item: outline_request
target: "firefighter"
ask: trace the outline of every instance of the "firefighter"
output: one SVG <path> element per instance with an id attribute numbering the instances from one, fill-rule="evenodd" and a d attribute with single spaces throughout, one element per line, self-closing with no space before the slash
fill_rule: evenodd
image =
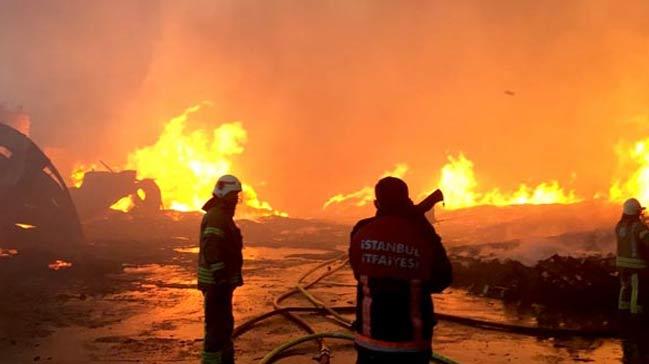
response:
<path id="1" fill-rule="evenodd" d="M 432 334 L 435 323 L 431 293 L 441 293 L 452 282 L 452 269 L 440 238 L 421 210 L 414 206 L 408 195 L 408 188 L 405 182 L 395 177 L 385 177 L 375 185 L 375 205 L 377 209 L 375 217 L 359 221 L 351 232 L 350 260 L 357 283 L 357 294 L 355 330 L 355 344 L 357 352 L 357 364 L 408 363 L 428 363 L 431 355 Z"/>
<path id="2" fill-rule="evenodd" d="M 645 209 L 636 198 L 631 198 L 623 204 L 623 214 L 615 229 L 617 240 L 617 250 L 616 265 L 620 279 L 620 289 L 618 301 L 618 307 L 621 319 L 621 331 L 623 338 L 623 350 L 624 354 L 623 363 L 649 363 L 649 333 L 647 316 L 649 310 L 648 301 L 649 295 L 645 286 L 649 279 L 649 229 L 643 220 L 643 213 Z"/>
<path id="3" fill-rule="evenodd" d="M 234 364 L 234 349 L 232 339 L 234 323 L 232 311 L 232 298 L 234 289 L 243 284 L 241 272 L 242 266 L 242 235 L 233 218 L 242 188 L 240 181 L 235 177 L 230 175 L 223 175 L 217 182 L 213 192 L 213 197 L 202 207 L 205 212 L 200 229 L 200 245 L 198 267 L 198 286 L 204 297 L 205 334 L 204 339 L 204 349 L 202 355 L 202 364 Z"/>
<path id="4" fill-rule="evenodd" d="M 642 219 L 644 209 L 636 198 L 625 201 L 623 208 L 623 214 L 615 229 L 617 240 L 617 252 L 616 265 L 619 272 L 621 284 L 618 305 L 618 309 L 633 316 L 640 316 L 644 313 L 643 304 L 646 289 L 640 287 L 646 281 L 649 271 L 649 229 Z"/>

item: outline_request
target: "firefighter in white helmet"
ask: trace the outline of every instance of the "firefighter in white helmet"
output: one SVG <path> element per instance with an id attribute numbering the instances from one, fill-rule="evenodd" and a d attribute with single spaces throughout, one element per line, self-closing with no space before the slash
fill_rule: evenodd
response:
<path id="1" fill-rule="evenodd" d="M 637 199 L 633 198 L 626 201 L 623 206 L 623 214 L 619 222 L 616 227 L 617 245 L 617 252 L 616 265 L 620 273 L 621 281 L 621 286 L 618 305 L 618 308 L 623 311 L 627 311 L 633 315 L 643 314 L 643 303 L 640 299 L 639 292 L 647 289 L 640 290 L 641 277 L 649 272 L 649 229 L 642 219 L 644 208 Z"/>
<path id="2" fill-rule="evenodd" d="M 231 175 L 223 175 L 217 182 L 213 191 L 213 196 L 203 207 L 205 214 L 202 221 L 200 231 L 200 247 L 198 265 L 198 287 L 203 292 L 204 298 L 205 331 L 202 364 L 234 364 L 234 349 L 232 339 L 234 323 L 232 311 L 232 298 L 234 289 L 243 284 L 241 272 L 243 260 L 242 255 L 242 235 L 233 218 L 242 188 L 241 182 L 235 177 Z"/>
<path id="3" fill-rule="evenodd" d="M 620 289 L 618 301 L 618 308 L 621 315 L 621 330 L 626 338 L 623 345 L 625 362 L 638 363 L 649 363 L 649 349 L 647 342 L 649 335 L 646 324 L 649 310 L 649 228 L 643 220 L 643 213 L 645 209 L 636 198 L 631 198 L 624 203 L 622 216 L 615 229 L 617 240 L 617 250 L 616 265 L 620 279 Z"/>

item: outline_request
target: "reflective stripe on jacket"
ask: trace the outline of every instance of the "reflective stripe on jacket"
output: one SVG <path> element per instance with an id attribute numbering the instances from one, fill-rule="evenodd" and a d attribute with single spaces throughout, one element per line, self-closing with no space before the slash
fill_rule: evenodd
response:
<path id="1" fill-rule="evenodd" d="M 359 346 L 372 351 L 389 352 L 425 352 L 430 350 L 433 327 L 435 323 L 431 293 L 440 292 L 450 284 L 452 277 L 452 270 L 440 238 L 423 214 L 417 212 L 412 209 L 403 209 L 402 211 L 378 212 L 376 217 L 359 221 L 351 232 L 350 243 L 350 262 L 358 283 L 356 308 L 355 343 Z"/>
<path id="2" fill-rule="evenodd" d="M 649 251 L 649 229 L 641 220 L 635 220 L 622 221 L 616 226 L 617 250 L 616 266 L 619 268 L 635 270 L 643 270 L 649 268 L 649 263 L 647 259 Z"/>
<path id="3" fill-rule="evenodd" d="M 644 312 L 643 305 L 644 303 L 640 296 L 641 285 L 647 280 L 643 278 L 641 283 L 641 277 L 646 277 L 649 270 L 649 262 L 647 259 L 649 256 L 649 228 L 639 219 L 623 217 L 616 227 L 617 249 L 616 266 L 620 274 L 620 288 L 618 302 L 618 309 L 622 311 L 627 311 L 634 315 L 642 314 Z M 643 290 L 647 288 L 642 287 Z"/>
<path id="4" fill-rule="evenodd" d="M 231 214 L 217 202 L 206 211 L 201 224 L 197 276 L 198 285 L 200 289 L 223 283 L 237 286 L 243 285 L 243 281 L 241 272 L 243 260 L 242 255 L 242 237 L 239 229 L 234 222 Z"/>

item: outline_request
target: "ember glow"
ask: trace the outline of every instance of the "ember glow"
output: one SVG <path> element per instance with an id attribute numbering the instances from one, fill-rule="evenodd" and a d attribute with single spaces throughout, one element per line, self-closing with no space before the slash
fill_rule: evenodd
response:
<path id="1" fill-rule="evenodd" d="M 649 204 L 649 137 L 630 145 L 619 145 L 616 150 L 621 170 L 615 178 L 609 191 L 609 200 L 616 202 L 620 202 L 625 200 L 630 197 L 638 198 L 644 205 Z"/>
<path id="2" fill-rule="evenodd" d="M 463 208 L 481 205 L 493 205 L 498 206 L 531 204 L 535 205 L 542 204 L 570 204 L 582 201 L 574 191 L 565 191 L 557 181 L 543 182 L 533 187 L 521 183 L 514 192 L 502 192 L 498 187 L 484 192 L 480 191 L 479 183 L 475 175 L 473 162 L 467 158 L 462 153 L 455 157 L 449 155 L 447 164 L 442 167 L 438 187 L 445 193 L 445 203 L 447 208 L 452 209 Z"/>
<path id="3" fill-rule="evenodd" d="M 36 228 L 36 226 L 30 224 L 22 223 L 17 223 L 14 225 L 24 230 L 28 230 Z"/>
<path id="4" fill-rule="evenodd" d="M 18 250 L 16 249 L 8 249 L 0 248 L 0 258 L 3 257 L 12 257 L 18 255 Z"/>
<path id="5" fill-rule="evenodd" d="M 70 268 L 72 267 L 72 263 L 64 261 L 65 260 L 56 260 L 48 265 L 48 268 L 52 270 L 57 271 Z"/>

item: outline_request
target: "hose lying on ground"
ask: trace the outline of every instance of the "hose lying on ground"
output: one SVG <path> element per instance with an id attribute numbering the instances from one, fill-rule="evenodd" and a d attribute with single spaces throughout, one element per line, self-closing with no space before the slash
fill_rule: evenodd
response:
<path id="1" fill-rule="evenodd" d="M 340 339 L 352 341 L 354 340 L 354 336 L 346 333 L 330 332 L 320 333 L 308 335 L 290 341 L 276 348 L 265 356 L 260 362 L 260 364 L 266 364 L 271 363 L 283 352 L 302 343 L 314 340 L 325 338 Z M 456 362 L 450 359 L 436 353 L 432 353 L 431 357 L 431 361 L 443 364 L 457 364 Z"/>
<path id="2" fill-rule="evenodd" d="M 237 327 L 232 336 L 237 337 L 251 329 L 260 322 L 277 315 L 283 315 L 295 323 L 301 329 L 306 332 L 306 336 L 293 340 L 275 349 L 263 358 L 261 363 L 270 363 L 274 360 L 284 351 L 301 343 L 315 340 L 319 343 L 321 353 L 325 353 L 325 358 L 321 359 L 320 363 L 329 363 L 329 350 L 324 342 L 324 338 L 353 340 L 353 335 L 345 333 L 316 333 L 314 328 L 305 320 L 294 313 L 300 312 L 319 313 L 330 319 L 336 324 L 346 329 L 351 329 L 352 324 L 350 320 L 341 315 L 341 313 L 355 313 L 355 306 L 329 306 L 314 296 L 308 289 L 326 278 L 344 268 L 348 262 L 345 254 L 317 265 L 305 273 L 299 278 L 296 287 L 276 297 L 273 303 L 275 309 L 247 321 Z M 507 324 L 441 313 L 436 313 L 437 319 L 467 326 L 483 329 L 500 331 L 524 335 L 547 337 L 570 337 L 575 336 L 592 338 L 615 337 L 617 333 L 612 329 L 581 329 L 549 328 Z M 281 302 L 297 293 L 301 294 L 316 307 L 287 307 L 281 306 Z M 304 280 L 321 268 L 328 266 L 338 261 L 342 261 L 336 267 L 331 268 L 308 283 L 304 284 Z M 453 361 L 434 352 L 431 360 L 442 363 L 454 363 Z"/>

